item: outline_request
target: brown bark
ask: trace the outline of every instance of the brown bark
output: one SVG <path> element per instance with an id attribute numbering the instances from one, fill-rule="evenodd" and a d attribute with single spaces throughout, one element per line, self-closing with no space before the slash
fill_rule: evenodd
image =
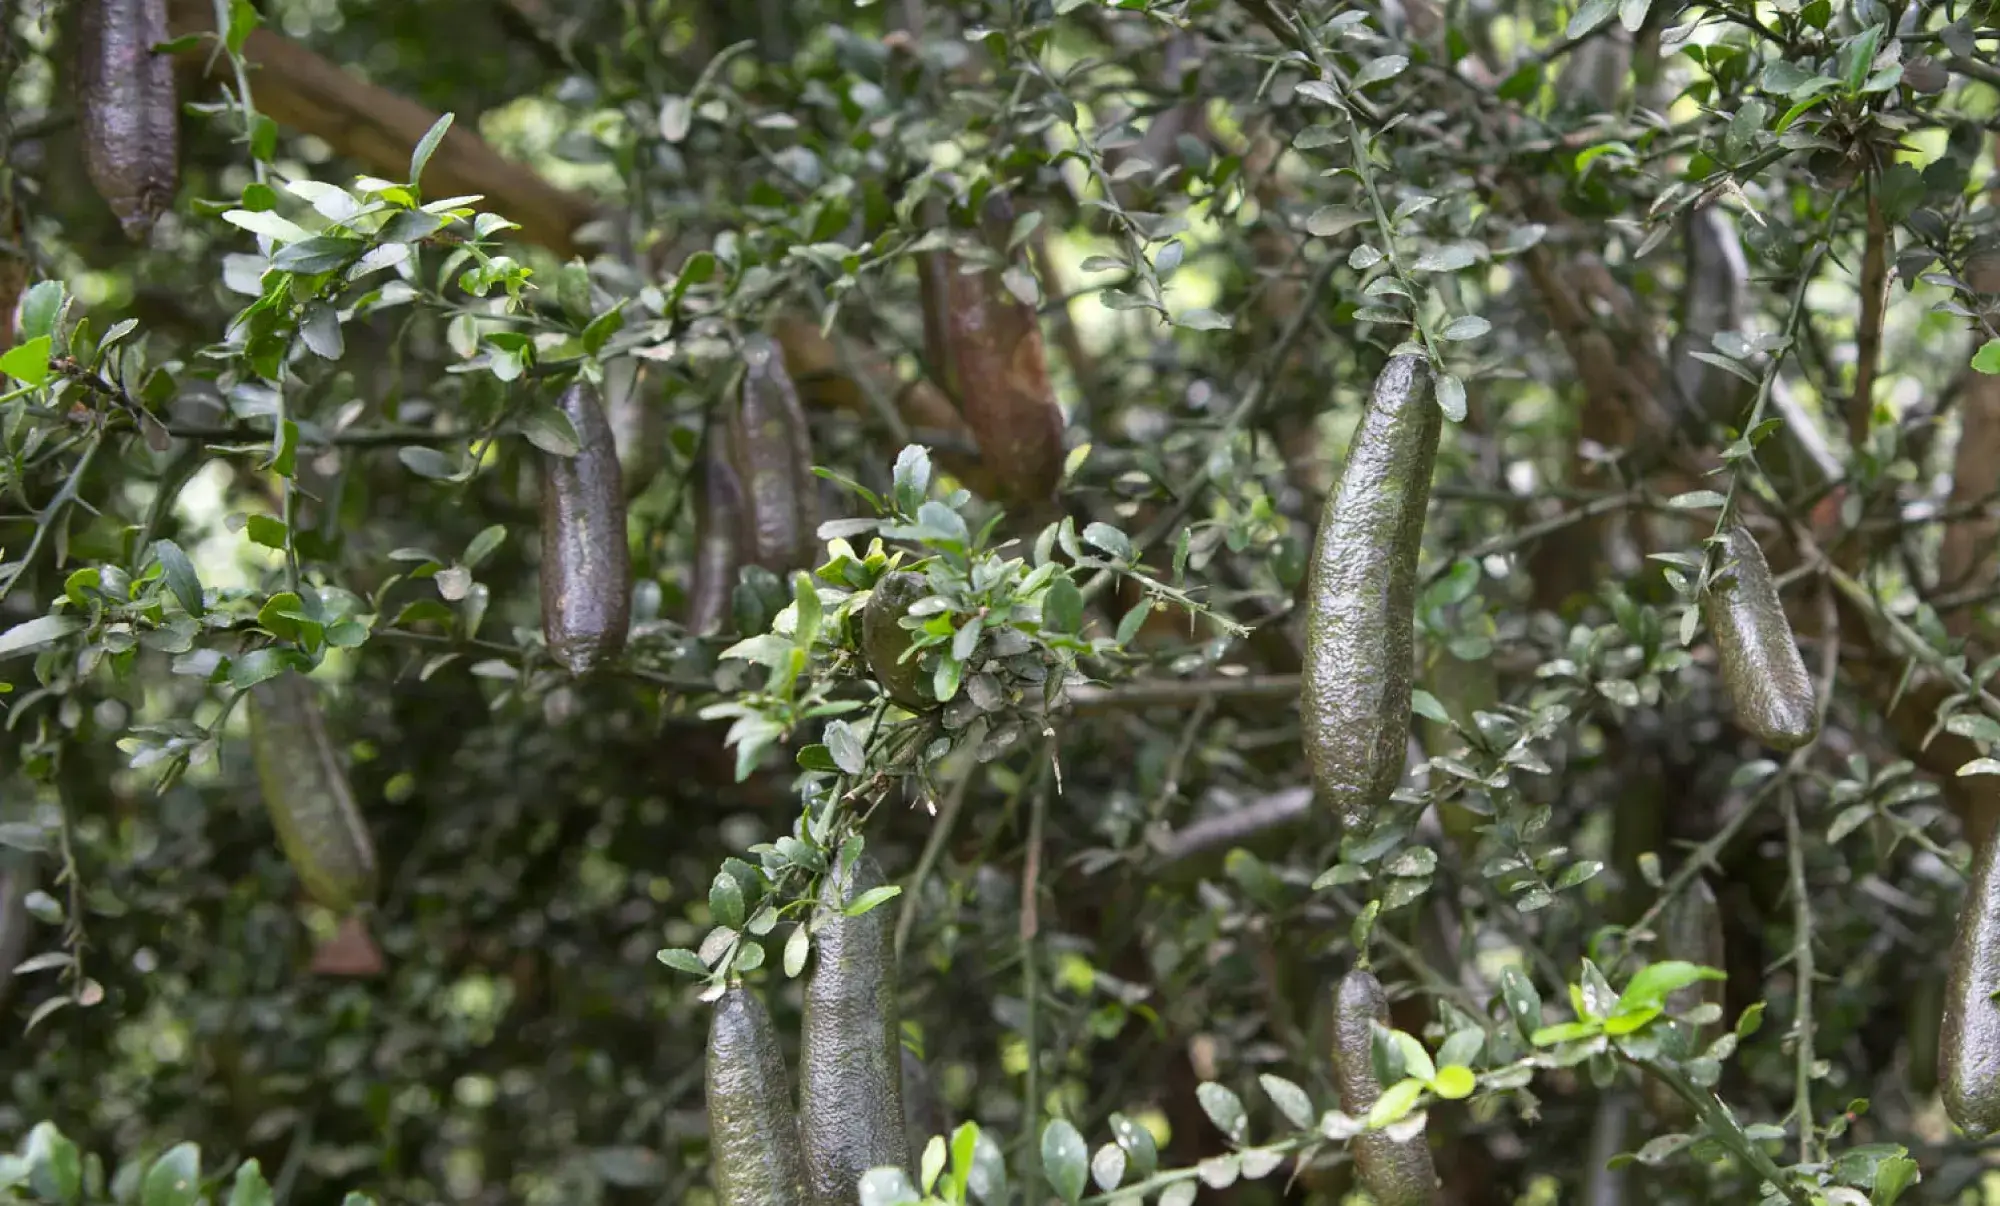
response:
<path id="1" fill-rule="evenodd" d="M 427 107 L 360 79 L 309 49 L 267 29 L 257 29 L 244 44 L 252 96 L 257 109 L 283 126 L 322 138 L 338 152 L 376 172 L 398 180 L 407 171 L 411 152 L 440 115 Z M 454 124 L 430 160 L 423 182 L 431 196 L 481 194 L 486 206 L 520 225 L 515 238 L 546 247 L 564 259 L 580 251 L 575 230 L 595 215 L 596 204 L 589 196 L 556 187 L 530 168 L 502 157 L 469 128 Z M 205 0 L 173 0 L 169 28 L 174 37 L 215 30 L 213 7 Z M 206 65 L 210 79 L 234 81 L 230 64 L 209 42 L 184 53 L 189 62 Z"/>

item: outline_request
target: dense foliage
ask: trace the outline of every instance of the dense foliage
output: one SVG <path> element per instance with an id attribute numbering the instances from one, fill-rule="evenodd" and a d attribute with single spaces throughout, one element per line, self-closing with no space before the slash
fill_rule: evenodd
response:
<path id="1" fill-rule="evenodd" d="M 816 938 L 873 910 L 890 919 L 913 1166 L 869 1174 L 867 1202 L 1360 1202 L 1356 1165 L 1428 1149 L 1449 1203 L 1901 1203 L 1991 1201 L 1985 1063 L 2000 1068 L 2000 885 L 1966 893 L 2000 803 L 2000 167 L 2000 5 L 1988 0 L 984 0 L 965 4 L 0 0 L 0 968 L 0 1201 L 714 1203 L 703 1067 L 713 1003 L 738 982 L 761 996 L 795 1069 Z M 1394 790 L 1314 796 L 1321 719 L 1362 701 L 1407 763 Z M 1340 476 L 1395 372 L 1438 445 Z M 1382 634 L 1373 664 L 1320 656 L 1338 615 Z M 826 882 L 865 849 L 888 883 L 844 901 Z M 115 40 L 145 10 L 164 10 L 167 42 Z M 1340 707 L 1299 703 L 1327 664 Z"/>

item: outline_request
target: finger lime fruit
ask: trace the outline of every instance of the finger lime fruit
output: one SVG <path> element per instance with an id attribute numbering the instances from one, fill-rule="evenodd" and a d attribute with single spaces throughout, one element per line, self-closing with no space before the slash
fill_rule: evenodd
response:
<path id="1" fill-rule="evenodd" d="M 744 340 L 744 378 L 729 424 L 731 452 L 749 504 L 750 561 L 782 576 L 811 563 L 816 547 L 816 507 L 809 428 L 798 394 L 776 342 L 759 333 Z"/>
<path id="2" fill-rule="evenodd" d="M 542 485 L 541 602 L 544 639 L 555 660 L 574 674 L 583 675 L 618 658 L 628 635 L 632 583 L 623 488 L 613 435 L 592 386 L 580 381 L 564 390 L 557 405 L 577 433 L 578 449 L 572 457 L 541 452 Z"/>
<path id="3" fill-rule="evenodd" d="M 1383 1089 L 1374 1070 L 1371 1022 L 1388 1024 L 1388 1003 L 1380 981 L 1368 970 L 1356 968 L 1343 977 L 1336 987 L 1334 1011 L 1334 1071 L 1342 1112 L 1357 1118 L 1364 1117 L 1380 1098 Z M 1350 1147 L 1362 1185 L 1379 1206 L 1427 1206 L 1441 1201 L 1436 1173 L 1426 1137 L 1422 1134 L 1400 1142 L 1381 1130 L 1363 1132 L 1351 1139 Z"/>
<path id="4" fill-rule="evenodd" d="M 1064 418 L 1049 377 L 1043 339 L 1036 310 L 1009 291 L 1001 269 L 969 266 L 947 256 L 942 275 L 943 306 L 927 306 L 927 321 L 944 323 L 943 338 L 928 340 L 943 360 L 947 391 L 955 396 L 1003 502 L 1030 508 L 1049 502 L 1060 480 L 1065 456 L 1063 441 Z M 994 193 L 985 204 L 982 224 L 988 244 L 1000 244 L 1013 224 L 1013 209 L 1004 197 Z"/>
<path id="5" fill-rule="evenodd" d="M 143 242 L 160 215 L 170 208 L 178 185 L 178 103 L 172 58 L 153 52 L 154 45 L 168 41 L 167 0 L 82 0 L 79 28 L 78 95 L 86 168 L 92 182 L 131 239 Z"/>
<path id="6" fill-rule="evenodd" d="M 791 1087 L 777 1032 L 762 1002 L 746 988 L 739 985 L 728 988 L 714 1006 L 707 1049 L 706 1084 L 712 1176 L 721 1206 L 795 1206 L 804 1201 L 804 1168 L 797 1120 L 793 1113 Z"/>
<path id="7" fill-rule="evenodd" d="M 928 593 L 925 577 L 906 570 L 886 574 L 875 585 L 863 610 L 863 649 L 869 669 L 890 699 L 912 712 L 927 710 L 935 704 L 925 693 L 921 684 L 930 677 L 923 669 L 920 657 L 907 656 L 916 634 L 899 624 L 914 603 Z"/>
<path id="8" fill-rule="evenodd" d="M 1703 602 L 1705 617 L 1714 637 L 1722 679 L 1739 725 L 1766 745 L 1781 750 L 1795 750 L 1812 740 L 1818 732 L 1819 721 L 1815 690 L 1802 661 L 1765 555 L 1746 529 L 1733 523 L 1724 534 L 1721 556 L 1723 565 Z"/>
<path id="9" fill-rule="evenodd" d="M 1707 881 L 1698 875 L 1660 914 L 1658 956 L 1661 961 L 1682 961 L 1719 969 L 1726 966 L 1724 930 L 1717 900 Z M 1696 1027 L 1684 1021 L 1674 1021 L 1655 1027 L 1663 1054 L 1678 1062 L 1694 1058 L 1706 1047 L 1709 1027 Z M 1665 1003 L 1668 1015 L 1685 1015 L 1706 1002 L 1722 1006 L 1726 983 L 1707 979 L 1669 993 Z M 1648 1076 L 1642 1089 L 1649 1108 L 1661 1119 L 1680 1123 L 1691 1117 L 1686 1102 L 1660 1081 Z"/>
<path id="10" fill-rule="evenodd" d="M 741 482 L 729 458 L 721 432 L 711 433 L 701 464 L 699 488 L 695 511 L 695 558 L 691 574 L 687 631 L 696 636 L 713 636 L 730 623 L 739 568 L 749 541 L 746 500 Z"/>
<path id="11" fill-rule="evenodd" d="M 373 844 L 321 712 L 313 682 L 301 674 L 288 673 L 251 687 L 247 700 L 253 758 L 263 799 L 288 859 L 311 899 L 339 914 L 347 914 L 373 901 L 377 888 L 377 863 Z"/>
<path id="12" fill-rule="evenodd" d="M 909 1163 L 902 1090 L 898 1003 L 893 946 L 893 907 L 886 902 L 857 917 L 846 916 L 842 908 L 884 882 L 879 867 L 865 855 L 850 866 L 839 866 L 825 880 L 820 903 L 830 916 L 814 936 L 814 966 L 805 988 L 800 1077 L 800 1115 L 810 1202 L 815 1206 L 852 1206 L 860 1180 L 870 1168 L 887 1165 L 906 1167 Z"/>
<path id="13" fill-rule="evenodd" d="M 2000 1131 L 2000 1003 L 1993 994 L 2000 991 L 2000 876 L 1994 867 L 2000 844 L 1990 832 L 1978 849 L 1961 909 L 1955 943 L 1951 954 L 1939 1048 L 1938 1078 L 1946 1111 L 1951 1120 L 1976 1138 Z"/>
<path id="14" fill-rule="evenodd" d="M 1393 357 L 1382 370 L 1351 445 L 1344 470 L 1322 516 L 1308 587 L 1307 648 L 1301 703 L 1304 742 L 1316 788 L 1350 830 L 1362 826 L 1396 788 L 1406 763 L 1409 730 L 1416 570 L 1442 416 L 1432 398 L 1431 375 L 1423 356 Z"/>

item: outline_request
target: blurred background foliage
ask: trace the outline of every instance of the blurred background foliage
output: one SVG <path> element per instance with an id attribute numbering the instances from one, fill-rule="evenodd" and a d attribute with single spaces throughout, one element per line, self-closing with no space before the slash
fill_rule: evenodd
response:
<path id="1" fill-rule="evenodd" d="M 264 142 L 213 39 L 180 44 L 181 191 L 146 243 L 128 242 L 84 173 L 70 53 L 78 2 L 6 0 L 0 284 L 62 281 L 95 336 L 136 319 L 116 356 L 0 399 L 0 635 L 52 614 L 97 617 L 49 642 L 0 644 L 0 962 L 39 960 L 0 987 L 0 1136 L 50 1120 L 115 1170 L 197 1141 L 212 1171 L 255 1156 L 285 1202 L 703 1202 L 708 1191 L 701 1063 L 708 1008 L 655 951 L 702 946 L 717 866 L 788 831 L 799 812 L 793 732 L 745 778 L 703 707 L 744 693 L 742 673 L 682 629 L 694 540 L 690 469 L 749 329 L 774 329 L 808 406 L 816 464 L 880 492 L 904 443 L 931 444 L 946 488 L 981 484 L 978 448 L 954 414 L 910 403 L 927 367 L 919 269 L 945 213 L 1003 185 L 1016 206 L 1006 287 L 1038 308 L 1071 453 L 1056 518 L 1114 528 L 1148 567 L 1090 595 L 1082 682 L 1045 735 L 872 810 L 867 843 L 904 891 L 903 1017 L 949 1119 L 976 1119 L 1031 1164 L 1041 1119 L 1140 1119 L 1175 1166 L 1225 1152 L 1195 1086 L 1250 1087 L 1270 1071 L 1330 1103 L 1328 988 L 1356 958 L 1354 919 L 1376 901 L 1375 954 L 1402 1029 L 1435 1041 L 1467 1019 L 1503 1028 L 1502 970 L 1517 966 L 1558 1004 L 1584 956 L 1628 973 L 1652 948 L 1620 930 L 1703 869 L 1726 918 L 1724 1027 L 1762 1001 L 1766 1020 L 1718 1071 L 1717 1091 L 1782 1165 L 1905 1145 L 1925 1174 L 1903 1201 L 1998 1201 L 1987 1145 L 1952 1130 L 1935 1097 L 1936 1020 L 1969 848 L 2000 816 L 1993 776 L 1957 772 L 2000 741 L 1991 695 L 2000 468 L 1997 6 L 1975 0 L 1721 2 L 1005 0 L 960 4 L 273 0 L 229 5 Z M 1375 842 L 1346 841 L 1309 796 L 1295 709 L 1307 549 L 1367 390 L 1414 313 L 1462 393 L 1440 453 L 1422 570 L 1418 771 Z M 265 181 L 398 179 L 421 133 L 451 112 L 422 193 L 514 220 L 481 254 L 508 256 L 481 297 L 456 247 L 420 240 L 392 273 L 336 292 L 338 355 L 291 346 L 283 414 L 301 425 L 291 473 L 270 463 L 272 402 L 226 333 L 272 256 L 223 211 L 311 213 L 250 200 Z M 382 861 L 378 977 L 314 973 L 335 919 L 302 898 L 259 797 L 232 675 L 251 649 L 310 645 L 263 610 L 300 580 L 356 601 L 357 638 L 315 649 L 329 717 Z M 1755 1177 L 1715 1146 L 1661 1147 L 1615 1176 L 1605 1162 L 1681 1125 L 1649 1114 L 1632 1073 L 1578 1065 L 1429 1111 L 1429 1131 L 1451 1203 L 1755 1201 Z M 573 681 L 540 648 L 532 411 L 581 366 L 624 411 L 635 629 L 616 672 Z M 1782 764 L 1731 727 L 1707 637 L 1685 626 L 1715 488 L 1735 492 L 1777 569 L 1828 714 L 1820 741 Z M 175 646 L 107 634 L 102 609 L 164 595 L 153 540 L 187 551 L 216 620 Z M 1350 1201 L 1337 1144 L 1310 1166 L 1204 1193 L 1213 1202 Z M 801 993 L 772 960 L 755 976 L 792 1035 Z M 207 0 L 172 5 L 176 37 L 218 27 Z M 816 485 L 826 518 L 866 513 L 831 483 Z M 583 353 L 585 323 L 617 309 L 623 329 Z M 1001 530 L 1031 543 L 1049 515 L 1017 514 Z M 283 521 L 272 548 L 247 517 Z"/>

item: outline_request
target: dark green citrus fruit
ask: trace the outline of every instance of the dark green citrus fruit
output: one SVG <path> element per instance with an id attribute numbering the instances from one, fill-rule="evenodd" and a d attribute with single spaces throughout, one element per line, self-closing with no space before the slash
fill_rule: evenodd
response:
<path id="1" fill-rule="evenodd" d="M 921 684 L 930 677 L 923 670 L 921 657 L 906 657 L 916 634 L 899 624 L 914 603 L 928 593 L 925 577 L 906 570 L 889 573 L 877 582 L 863 611 L 863 650 L 871 672 L 886 693 L 896 704 L 915 712 L 933 707 L 935 702 L 926 695 Z"/>
<path id="2" fill-rule="evenodd" d="M 343 915 L 373 901 L 377 888 L 376 854 L 338 753 L 325 726 L 313 682 L 301 674 L 288 673 L 250 688 L 247 701 L 253 756 L 262 796 L 288 859 L 312 900 Z"/>
<path id="3" fill-rule="evenodd" d="M 791 1087 L 778 1036 L 764 1005 L 746 987 L 731 986 L 715 1004 L 707 1050 L 706 1081 L 712 1176 L 721 1206 L 795 1206 L 804 1201 L 804 1168 L 797 1120 L 793 1113 Z"/>
<path id="4" fill-rule="evenodd" d="M 729 459 L 723 432 L 711 432 L 702 460 L 695 509 L 695 558 L 691 573 L 687 630 L 697 636 L 714 635 L 730 623 L 738 574 L 749 540 L 746 498 L 741 482 Z"/>
<path id="5" fill-rule="evenodd" d="M 1364 1117 L 1380 1098 L 1382 1089 L 1373 1065 L 1371 1021 L 1387 1025 L 1389 1017 L 1387 999 L 1379 980 L 1369 971 L 1357 968 L 1342 978 L 1336 989 L 1334 1008 L 1334 1071 L 1342 1112 L 1357 1118 Z M 1430 1206 L 1441 1201 L 1432 1157 L 1424 1134 L 1400 1143 L 1383 1131 L 1368 1131 L 1354 1137 L 1349 1144 L 1362 1185 L 1379 1206 Z"/>
<path id="6" fill-rule="evenodd" d="M 107 202 L 129 238 L 144 241 L 159 216 L 171 207 L 178 184 L 178 103 L 172 59 L 151 49 L 168 40 L 167 0 L 82 0 L 78 44 L 78 104 L 86 168 L 93 184 Z"/>
<path id="7" fill-rule="evenodd" d="M 2000 1131 L 2000 1002 L 1994 999 L 2000 988 L 2000 876 L 1994 867 L 2000 842 L 1990 833 L 1978 850 L 1962 904 L 1955 943 L 1951 955 L 1940 1036 L 1938 1078 L 1947 1115 L 1972 1136 L 1981 1137 Z"/>
<path id="8" fill-rule="evenodd" d="M 750 561 L 782 576 L 809 565 L 817 549 L 815 490 L 808 424 L 800 399 L 775 342 L 760 334 L 745 339 L 743 381 L 729 423 L 731 454 L 747 498 L 751 541 Z"/>
<path id="9" fill-rule="evenodd" d="M 855 918 L 839 911 L 884 880 L 873 859 L 863 856 L 846 876 L 840 867 L 827 876 L 820 903 L 833 914 L 814 936 L 814 963 L 805 991 L 800 1078 L 800 1116 L 810 1202 L 815 1206 L 853 1206 L 861 1177 L 872 1167 L 909 1165 L 901 1076 L 902 1065 L 893 941 L 894 903 L 884 903 Z"/>
<path id="10" fill-rule="evenodd" d="M 1351 446 L 1344 470 L 1322 516 L 1308 585 L 1307 652 L 1301 703 L 1304 743 L 1317 789 L 1350 829 L 1364 824 L 1397 786 L 1406 763 L 1409 732 L 1416 572 L 1442 415 L 1432 398 L 1431 374 L 1423 356 L 1405 355 L 1392 358 L 1380 374 Z"/>
<path id="11" fill-rule="evenodd" d="M 585 674 L 619 657 L 628 635 L 632 583 L 623 488 L 614 439 L 593 387 L 579 381 L 564 391 L 557 404 L 578 435 L 578 452 L 571 457 L 542 452 L 542 541 L 541 590 L 544 638 L 553 658 L 574 674 Z"/>
<path id="12" fill-rule="evenodd" d="M 1742 525 L 1731 524 L 1719 554 L 1724 565 L 1703 601 L 1704 614 L 1714 638 L 1722 678 L 1739 726 L 1767 745 L 1783 751 L 1799 748 L 1816 737 L 1819 724 L 1816 693 L 1802 661 L 1769 565 L 1759 545 Z"/>

